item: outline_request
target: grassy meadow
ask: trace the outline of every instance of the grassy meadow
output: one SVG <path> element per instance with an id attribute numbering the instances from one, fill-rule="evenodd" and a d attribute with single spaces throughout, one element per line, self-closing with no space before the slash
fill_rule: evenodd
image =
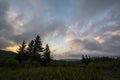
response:
<path id="1" fill-rule="evenodd" d="M 66 66 L 52 67 L 51 66 L 47 67 L 43 67 L 27 68 L 14 68 L 16 69 L 12 68 L 0 68 L 0 80 L 120 80 L 120 69 L 118 68 L 109 69 L 105 69 L 104 66 L 102 69 L 102 66 L 98 68 L 98 65 L 96 68 L 96 65 L 91 64 L 86 67 L 84 66 L 85 67 L 81 66 L 83 67 L 78 66 L 74 67 L 67 66 L 66 68 Z"/>
<path id="2" fill-rule="evenodd" d="M 102 57 L 91 58 L 87 58 L 83 57 L 82 60 L 73 61 L 59 60 L 53 60 L 45 65 L 44 65 L 38 61 L 34 61 L 30 59 L 31 60 L 25 60 L 20 64 L 18 60 L 13 56 L 14 57 L 6 56 L 1 56 L 0 59 L 0 80 L 120 80 L 120 57 L 116 58 Z"/>

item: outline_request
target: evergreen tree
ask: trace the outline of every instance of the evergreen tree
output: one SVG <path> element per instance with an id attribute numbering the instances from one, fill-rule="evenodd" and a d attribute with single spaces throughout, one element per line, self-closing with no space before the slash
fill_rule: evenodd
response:
<path id="1" fill-rule="evenodd" d="M 84 55 L 82 55 L 82 58 L 81 62 L 84 63 L 85 63 L 85 59 Z"/>
<path id="2" fill-rule="evenodd" d="M 34 45 L 34 41 L 32 40 L 28 45 L 27 52 L 29 57 L 32 56 L 33 56 L 33 51 Z"/>
<path id="3" fill-rule="evenodd" d="M 45 49 L 44 53 L 44 57 L 48 59 L 51 59 L 50 53 L 51 53 L 50 49 L 47 43 Z"/>
<path id="4" fill-rule="evenodd" d="M 48 43 L 45 48 L 46 49 L 43 48 L 42 43 L 40 36 L 37 35 L 36 38 L 29 43 L 27 48 L 26 50 L 26 45 L 25 41 L 23 41 L 21 46 L 19 47 L 18 52 L 17 58 L 19 61 L 19 63 L 22 63 L 23 59 L 24 61 L 30 59 L 31 62 L 31 60 L 40 61 L 41 64 L 45 65 L 52 60 L 51 57 L 50 53 L 51 53 L 50 49 L 48 45 Z M 42 58 L 40 53 L 44 54 L 43 55 L 43 56 Z"/>
<path id="5" fill-rule="evenodd" d="M 19 48 L 17 52 L 18 52 L 17 58 L 20 64 L 21 62 L 22 64 L 22 60 L 24 60 L 26 55 L 25 52 L 26 54 L 26 45 L 25 41 L 23 41 L 21 46 L 19 46 Z"/>
<path id="6" fill-rule="evenodd" d="M 40 36 L 37 35 L 37 36 L 34 41 L 33 53 L 33 57 L 34 59 L 41 56 L 42 55 L 38 53 L 40 52 L 43 52 L 44 47 L 43 49 L 42 44 L 42 42 Z"/>
<path id="7" fill-rule="evenodd" d="M 51 58 L 51 54 L 50 56 L 51 52 L 48 44 L 46 44 L 46 48 L 45 46 L 43 57 L 44 57 L 43 60 L 44 58 L 43 64 L 45 65 L 52 60 Z"/>
<path id="8" fill-rule="evenodd" d="M 91 60 L 91 57 L 89 56 L 88 61 L 90 64 Z"/>
<path id="9" fill-rule="evenodd" d="M 85 63 L 88 64 L 89 63 L 89 59 L 87 55 L 86 54 Z"/>

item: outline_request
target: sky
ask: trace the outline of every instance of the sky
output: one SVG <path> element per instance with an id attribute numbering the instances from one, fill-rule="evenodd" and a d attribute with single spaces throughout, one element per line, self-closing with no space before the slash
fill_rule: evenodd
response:
<path id="1" fill-rule="evenodd" d="M 56 59 L 72 58 L 77 59 L 81 58 L 81 55 L 98 56 L 120 56 L 120 0 L 0 0 L 0 49 L 8 50 L 12 51 L 16 51 L 23 40 L 25 40 L 28 44 L 36 35 L 40 35 L 42 40 L 43 40 L 43 44 L 49 44 L 53 57 Z"/>

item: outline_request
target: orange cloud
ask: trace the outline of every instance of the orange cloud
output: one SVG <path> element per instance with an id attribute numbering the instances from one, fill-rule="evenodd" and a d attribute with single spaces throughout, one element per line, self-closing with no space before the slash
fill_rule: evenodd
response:
<path id="1" fill-rule="evenodd" d="M 104 41 L 104 39 L 103 39 L 99 36 L 95 37 L 94 39 L 100 43 L 103 43 Z"/>
<path id="2" fill-rule="evenodd" d="M 81 51 L 85 48 L 84 47 L 81 43 L 76 43 L 78 44 L 72 44 L 70 48 L 71 48 L 72 51 Z"/>
<path id="3" fill-rule="evenodd" d="M 112 35 L 113 36 L 120 35 L 120 30 L 117 30 L 113 32 L 107 32 L 106 34 Z"/>
<path id="4" fill-rule="evenodd" d="M 5 50 L 10 51 L 17 52 L 17 49 L 20 47 L 17 45 L 13 45 L 15 46 L 9 46 L 5 48 Z"/>

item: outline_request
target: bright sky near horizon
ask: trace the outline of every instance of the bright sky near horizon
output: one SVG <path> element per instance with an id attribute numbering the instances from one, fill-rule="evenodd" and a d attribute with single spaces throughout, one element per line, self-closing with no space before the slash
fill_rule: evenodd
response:
<path id="1" fill-rule="evenodd" d="M 46 43 L 50 44 L 50 48 L 55 59 L 68 58 L 80 58 L 82 54 L 83 55 L 98 56 L 120 56 L 120 0 L 0 0 L 0 48 L 2 49 L 14 51 L 17 49 L 19 44 L 25 39 L 27 43 L 31 40 L 37 35 L 40 35 L 45 44 Z"/>

